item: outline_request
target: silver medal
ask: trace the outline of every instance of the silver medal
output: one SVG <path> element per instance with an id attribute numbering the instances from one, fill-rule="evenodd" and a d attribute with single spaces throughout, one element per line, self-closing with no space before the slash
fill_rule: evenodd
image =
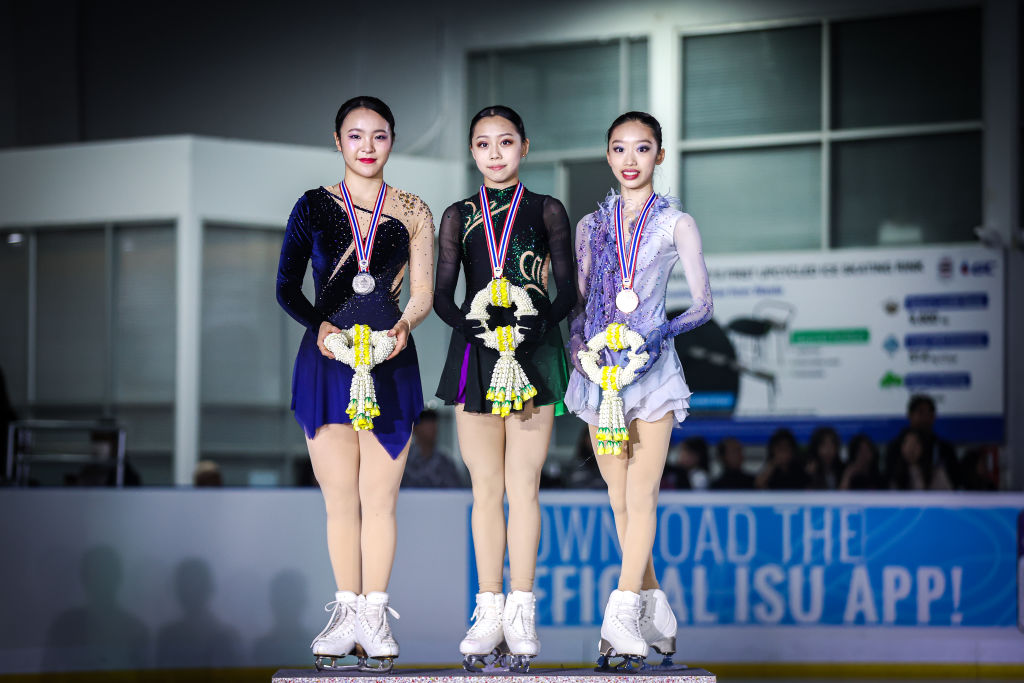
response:
<path id="1" fill-rule="evenodd" d="M 616 296 L 616 307 L 622 312 L 627 314 L 633 312 L 639 306 L 639 296 L 631 289 L 622 289 Z"/>
<path id="2" fill-rule="evenodd" d="M 365 295 L 371 293 L 375 287 L 375 279 L 368 273 L 364 272 L 360 272 L 353 278 L 352 285 L 353 290 L 356 294 Z"/>

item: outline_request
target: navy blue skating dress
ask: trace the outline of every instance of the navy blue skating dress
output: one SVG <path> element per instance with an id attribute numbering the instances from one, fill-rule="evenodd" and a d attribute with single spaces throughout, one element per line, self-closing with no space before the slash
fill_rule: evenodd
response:
<path id="1" fill-rule="evenodd" d="M 291 408 L 308 437 L 313 437 L 320 426 L 331 423 L 351 424 L 347 411 L 353 370 L 347 364 L 322 356 L 316 344 L 320 324 L 325 320 L 344 330 L 355 324 L 367 324 L 374 330 L 389 330 L 402 318 L 413 328 L 430 312 L 432 297 L 433 223 L 428 206 L 416 196 L 389 186 L 382 212 L 368 270 L 377 283 L 371 293 L 362 296 L 353 292 L 352 281 L 358 270 L 354 239 L 343 201 L 333 185 L 331 190 L 321 187 L 307 191 L 296 203 L 289 218 L 282 247 L 277 280 L 277 299 L 281 306 L 306 329 L 294 364 Z M 410 334 L 407 346 L 395 357 L 372 369 L 381 416 L 375 418 L 372 433 L 393 459 L 398 457 L 409 441 L 412 428 L 424 406 L 415 344 Z M 316 301 L 311 304 L 302 291 L 302 281 L 311 262 Z M 355 205 L 363 236 L 368 231 L 373 209 Z M 399 306 L 399 295 L 406 272 L 410 275 L 410 297 L 403 312 Z"/>

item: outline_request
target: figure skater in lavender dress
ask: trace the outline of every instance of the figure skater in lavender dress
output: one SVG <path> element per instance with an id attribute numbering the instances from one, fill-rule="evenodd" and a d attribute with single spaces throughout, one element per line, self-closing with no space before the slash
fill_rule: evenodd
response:
<path id="1" fill-rule="evenodd" d="M 618 587 L 612 591 L 604 613 L 598 663 L 607 667 L 610 657 L 623 657 L 619 666 L 640 666 L 652 647 L 667 658 L 661 663 L 668 666 L 675 651 L 676 620 L 663 591 L 659 590 L 652 559 L 658 493 L 673 427 L 686 418 L 690 393 L 671 338 L 711 320 L 713 304 L 699 231 L 692 217 L 678 208 L 678 200 L 653 194 L 654 168 L 664 160 L 661 125 L 651 114 L 630 111 L 618 117 L 608 130 L 606 158 L 621 187 L 619 193 L 612 191 L 601 205 L 578 223 L 576 235 L 579 297 L 570 325 L 570 356 L 574 366 L 565 400 L 567 408 L 588 423 L 596 453 L 601 387 L 585 374 L 577 355 L 589 340 L 613 323 L 622 323 L 645 338 L 642 350 L 650 355 L 634 381 L 620 390 L 629 438 L 619 455 L 596 455 L 608 492 L 623 556 Z M 682 263 L 692 302 L 687 311 L 668 321 L 664 302 L 670 275 L 677 262 Z M 625 362 L 626 351 L 604 351 L 606 364 Z M 636 239 L 633 273 L 629 273 L 630 249 Z M 620 257 L 619 241 L 627 258 Z"/>

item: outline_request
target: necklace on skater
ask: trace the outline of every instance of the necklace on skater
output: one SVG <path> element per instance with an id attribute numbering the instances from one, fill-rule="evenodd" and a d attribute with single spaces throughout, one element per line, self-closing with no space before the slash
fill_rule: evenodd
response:
<path id="1" fill-rule="evenodd" d="M 627 254 L 624 236 L 623 223 L 622 197 L 620 196 L 616 204 L 614 219 L 618 260 L 619 264 L 622 288 L 616 296 L 616 307 L 623 313 L 630 313 L 638 307 L 639 299 L 633 288 L 637 256 L 640 239 L 654 203 L 657 197 L 657 193 L 652 193 L 637 218 L 636 225 L 631 237 Z"/>
<path id="2" fill-rule="evenodd" d="M 358 273 L 354 277 L 352 283 L 353 292 L 362 296 L 371 293 L 375 287 L 375 281 L 368 271 L 378 225 L 388 186 L 382 182 L 377 198 L 368 231 L 365 240 L 361 237 L 359 224 L 350 193 L 344 181 L 338 184 L 347 210 L 358 262 Z"/>

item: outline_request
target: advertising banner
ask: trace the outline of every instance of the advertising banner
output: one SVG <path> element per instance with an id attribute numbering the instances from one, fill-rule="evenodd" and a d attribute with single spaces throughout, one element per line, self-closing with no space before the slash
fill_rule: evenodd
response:
<path id="1" fill-rule="evenodd" d="M 705 502 L 694 506 L 675 503 L 660 506 L 653 556 L 658 578 L 682 626 L 800 626 L 1015 627 L 1018 623 L 1018 508 L 937 506 L 924 497 L 916 504 L 895 506 L 891 497 L 882 505 L 810 503 Z M 604 601 L 617 584 L 621 554 L 609 505 L 600 503 L 550 502 L 542 506 L 543 523 L 537 575 L 538 625 L 553 627 L 600 626 Z M 476 591 L 475 568 L 471 566 L 470 592 Z"/>
<path id="2" fill-rule="evenodd" d="M 958 246 L 712 256 L 707 259 L 715 307 L 714 319 L 703 327 L 677 337 L 675 343 L 692 391 L 692 415 L 736 421 L 794 419 L 852 425 L 846 432 L 866 430 L 881 438 L 892 434 L 876 432 L 905 415 L 908 396 L 921 392 L 932 396 L 949 428 L 943 436 L 954 440 L 1001 441 L 1003 436 L 1004 268 L 1002 253 L 979 246 Z M 676 268 L 668 288 L 669 315 L 685 310 L 690 298 L 682 268 Z"/>

